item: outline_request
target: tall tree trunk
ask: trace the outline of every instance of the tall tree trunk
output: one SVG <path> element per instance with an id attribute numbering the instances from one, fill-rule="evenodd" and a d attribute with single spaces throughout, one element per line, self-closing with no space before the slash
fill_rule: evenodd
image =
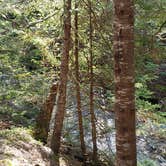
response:
<path id="1" fill-rule="evenodd" d="M 84 138 L 83 120 L 82 115 L 81 106 L 81 102 L 80 87 L 80 83 L 79 66 L 79 59 L 78 55 L 79 51 L 78 46 L 79 48 L 78 32 L 78 0 L 75 0 L 75 53 L 74 51 L 75 57 L 75 69 L 76 85 L 76 89 L 77 105 L 78 117 L 79 125 L 80 139 L 82 154 L 84 158 L 84 166 L 86 163 L 86 148 Z"/>
<path id="2" fill-rule="evenodd" d="M 58 83 L 56 82 L 57 83 L 53 83 L 50 89 L 50 91 L 47 98 L 46 97 L 46 101 L 44 102 L 42 110 L 37 118 L 36 123 L 36 137 L 40 139 L 44 142 L 48 141 L 47 140 L 47 138 L 49 130 L 49 124 L 51 117 L 52 111 L 55 103 L 58 86 Z"/>
<path id="3" fill-rule="evenodd" d="M 116 157 L 116 166 L 137 166 L 136 159 L 136 143 L 135 120 L 135 98 L 134 93 L 135 95 L 134 82 L 134 0 L 114 0 L 114 56 L 115 64 L 114 68 L 115 78 L 115 112 L 116 118 L 115 116 L 116 134 L 116 150 L 117 148 Z"/>
<path id="4" fill-rule="evenodd" d="M 63 55 L 61 58 L 60 76 L 59 85 L 59 92 L 57 98 L 56 114 L 55 119 L 54 129 L 53 134 L 51 138 L 51 148 L 57 156 L 58 152 L 59 153 L 61 137 L 62 130 L 63 126 L 63 122 L 65 114 L 66 97 L 67 81 L 68 72 L 69 64 L 69 56 L 71 37 L 71 0 L 66 0 L 64 6 L 65 11 L 64 18 L 64 42 Z"/>
<path id="5" fill-rule="evenodd" d="M 93 34 L 92 17 L 92 5 L 90 0 L 89 3 L 89 13 L 90 21 L 89 19 L 90 23 L 90 41 L 89 39 L 90 45 L 90 97 L 89 95 L 90 103 L 90 114 L 91 118 L 92 134 L 93 150 L 93 160 L 96 164 L 97 160 L 97 141 L 96 130 L 96 126 L 95 119 L 96 121 L 94 110 L 94 102 L 93 85 L 93 41 L 92 43 L 93 38 Z"/>

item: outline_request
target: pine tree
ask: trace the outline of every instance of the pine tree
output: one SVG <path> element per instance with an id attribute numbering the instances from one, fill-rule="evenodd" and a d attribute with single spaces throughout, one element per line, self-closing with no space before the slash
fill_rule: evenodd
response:
<path id="1" fill-rule="evenodd" d="M 89 95 L 90 103 L 90 112 L 91 120 L 92 134 L 93 150 L 93 160 L 96 164 L 97 160 L 97 142 L 96 125 L 95 121 L 96 117 L 95 119 L 94 106 L 94 94 L 93 89 L 94 91 L 93 74 L 94 76 L 93 71 L 93 40 L 92 42 L 93 38 L 93 33 L 92 16 L 92 4 L 90 0 L 89 3 L 89 13 L 90 33 L 89 39 L 90 45 L 90 74 L 89 72 L 90 80 L 90 97 Z"/>
<path id="2" fill-rule="evenodd" d="M 77 106 L 78 117 L 79 127 L 80 139 L 82 154 L 84 158 L 84 164 L 85 162 L 84 166 L 86 163 L 86 148 L 84 139 L 84 135 L 83 120 L 81 108 L 81 100 L 80 87 L 80 83 L 79 66 L 79 51 L 78 46 L 79 48 L 78 32 L 78 10 L 79 4 L 78 6 L 78 1 L 76 0 L 75 3 L 75 19 L 74 17 L 75 23 L 75 52 L 74 50 L 75 58 L 75 69 L 76 85 L 76 90 Z"/>
<path id="3" fill-rule="evenodd" d="M 116 134 L 116 150 L 117 148 L 116 157 L 116 166 L 136 166 L 136 144 L 135 121 L 135 107 L 134 72 L 134 5 L 133 0 L 114 0 L 114 58 L 115 64 L 114 68 L 115 78 L 115 112 L 116 118 L 115 116 Z"/>
<path id="4" fill-rule="evenodd" d="M 61 58 L 60 74 L 59 87 L 59 92 L 57 98 L 56 111 L 54 129 L 53 134 L 51 137 L 51 145 L 50 145 L 52 149 L 56 155 L 59 154 L 61 139 L 61 135 L 63 126 L 63 122 L 65 114 L 66 97 L 67 81 L 69 66 L 69 55 L 71 39 L 71 0 L 66 0 L 64 6 L 65 11 L 64 18 L 64 43 L 63 54 Z"/>

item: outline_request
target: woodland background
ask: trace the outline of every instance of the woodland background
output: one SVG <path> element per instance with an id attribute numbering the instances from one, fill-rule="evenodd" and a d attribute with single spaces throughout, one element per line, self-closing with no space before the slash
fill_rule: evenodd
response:
<path id="1" fill-rule="evenodd" d="M 5 129 L 10 128 L 11 132 L 16 135 L 20 132 L 28 130 L 34 133 L 36 126 L 36 119 L 39 115 L 48 96 L 51 87 L 59 78 L 60 67 L 63 45 L 63 1 L 43 0 L 0 0 L 0 130 L 0 136 L 4 137 L 8 131 L 4 132 Z M 166 161 L 165 144 L 165 135 L 166 123 L 165 119 L 166 113 L 166 50 L 166 0 L 135 0 L 135 43 L 136 91 L 137 129 L 138 161 L 141 166 L 151 166 L 156 165 L 165 166 Z M 94 107 L 96 118 L 97 137 L 99 153 L 104 163 L 108 165 L 114 161 L 115 153 L 115 131 L 113 105 L 114 103 L 114 92 L 113 53 L 113 16 L 112 12 L 113 6 L 112 1 L 106 1 L 92 0 L 93 47 L 93 67 L 94 77 L 93 81 L 94 87 Z M 89 107 L 89 64 L 90 60 L 89 51 L 89 36 L 90 32 L 89 25 L 89 15 L 86 1 L 80 0 L 79 8 L 70 10 L 73 16 L 78 9 L 79 22 L 78 22 L 79 54 L 81 95 L 83 119 L 85 131 L 85 142 L 87 147 L 91 152 L 91 137 Z M 79 140 L 78 121 L 75 90 L 74 46 L 74 18 L 72 15 L 71 38 L 71 45 L 67 92 L 67 100 L 66 113 L 63 130 L 63 141 L 77 148 L 80 146 Z M 36 136 L 39 141 L 44 141 L 41 135 Z"/>

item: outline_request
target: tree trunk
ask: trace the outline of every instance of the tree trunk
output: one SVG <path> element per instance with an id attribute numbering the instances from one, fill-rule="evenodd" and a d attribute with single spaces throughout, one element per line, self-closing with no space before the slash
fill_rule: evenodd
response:
<path id="1" fill-rule="evenodd" d="M 51 138 L 51 148 L 57 156 L 59 154 L 61 137 L 62 130 L 63 126 L 63 122 L 65 114 L 66 96 L 67 82 L 67 78 L 69 67 L 69 56 L 71 37 L 71 0 L 66 0 L 64 6 L 65 11 L 64 18 L 64 42 L 63 55 L 61 58 L 60 74 L 59 87 L 59 92 L 57 98 L 56 114 L 55 119 L 54 129 L 53 134 Z"/>
<path id="2" fill-rule="evenodd" d="M 89 6 L 90 10 L 89 9 L 90 25 L 90 41 L 89 39 L 90 43 L 90 97 L 89 95 L 90 103 L 90 112 L 91 120 L 92 134 L 93 150 L 93 160 L 96 164 L 97 160 L 97 144 L 96 127 L 95 119 L 94 108 L 94 102 L 93 85 L 93 41 L 92 43 L 93 38 L 93 34 L 92 17 L 92 5 L 90 1 L 89 4 L 90 2 Z"/>
<path id="3" fill-rule="evenodd" d="M 78 36 L 78 2 L 79 1 L 75 0 L 75 53 L 74 51 L 75 57 L 75 69 L 76 85 L 76 91 L 77 105 L 78 117 L 79 125 L 80 139 L 82 154 L 84 158 L 84 166 L 86 163 L 86 148 L 84 138 L 84 134 L 83 123 L 81 107 L 81 102 L 80 87 L 80 83 L 79 66 L 79 59 L 78 55 L 79 51 L 78 49 L 79 45 Z"/>
<path id="4" fill-rule="evenodd" d="M 115 64 L 114 68 L 115 78 L 115 110 L 116 140 L 116 150 L 117 148 L 116 157 L 116 166 L 137 166 L 136 159 L 136 143 L 135 120 L 135 100 L 134 77 L 134 0 L 114 0 L 114 56 Z"/>
<path id="5" fill-rule="evenodd" d="M 51 117 L 52 111 L 55 103 L 58 86 L 58 83 L 53 83 L 50 89 L 50 91 L 47 98 L 46 99 L 46 100 L 43 105 L 42 111 L 41 112 L 37 118 L 36 123 L 36 137 L 43 141 L 44 142 L 48 141 L 47 140 L 49 129 L 49 124 Z"/>

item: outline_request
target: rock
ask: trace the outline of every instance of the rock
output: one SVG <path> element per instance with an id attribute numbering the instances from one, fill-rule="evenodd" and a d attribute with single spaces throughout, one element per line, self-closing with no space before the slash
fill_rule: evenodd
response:
<path id="1" fill-rule="evenodd" d="M 52 151 L 47 147 L 43 146 L 42 144 L 35 140 L 33 138 L 25 129 L 23 129 L 19 128 L 21 129 L 4 130 L 0 132 L 0 166 L 8 166 L 8 163 L 11 163 L 12 166 L 51 166 L 50 162 L 51 163 L 55 163 L 54 159 L 54 155 Z M 55 164 L 52 165 L 56 166 Z"/>

